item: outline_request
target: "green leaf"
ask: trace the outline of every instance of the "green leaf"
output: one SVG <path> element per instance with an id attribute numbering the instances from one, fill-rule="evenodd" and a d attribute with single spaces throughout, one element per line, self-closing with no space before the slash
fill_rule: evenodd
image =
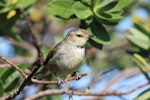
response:
<path id="1" fill-rule="evenodd" d="M 145 68 L 143 68 L 145 67 L 141 65 L 138 61 L 139 60 L 134 60 L 134 61 L 138 66 L 140 70 L 148 81 L 150 82 L 150 78 Z"/>
<path id="2" fill-rule="evenodd" d="M 5 7 L 6 6 L 6 2 L 2 1 L 0 3 L 0 7 Z"/>
<path id="3" fill-rule="evenodd" d="M 109 12 L 115 12 L 119 10 L 120 11 L 121 10 L 132 2 L 134 1 L 132 0 L 118 0 L 118 2 L 115 7 L 110 10 Z"/>
<path id="4" fill-rule="evenodd" d="M 6 80 L 5 78 L 5 82 L 4 87 L 5 92 L 9 92 L 16 88 L 18 86 L 21 76 L 19 72 L 17 71 L 13 72 L 10 76 L 9 74 Z"/>
<path id="5" fill-rule="evenodd" d="M 123 12 L 111 13 L 104 12 L 100 12 L 96 14 L 98 15 L 95 16 L 95 19 L 101 23 L 108 24 L 116 24 L 121 18 L 122 20 L 122 17 L 120 13 L 121 13 Z"/>
<path id="6" fill-rule="evenodd" d="M 95 40 L 91 39 L 89 41 L 90 44 L 98 49 L 102 49 L 103 45 L 96 42 Z"/>
<path id="7" fill-rule="evenodd" d="M 149 50 L 144 50 L 138 47 L 132 46 L 134 47 L 130 47 L 127 51 L 127 53 L 133 55 L 135 53 L 139 54 L 145 58 L 148 58 L 149 56 Z"/>
<path id="8" fill-rule="evenodd" d="M 116 24 L 121 18 L 122 20 L 122 16 L 123 8 L 125 7 L 130 3 L 131 3 L 132 0 L 127 0 L 129 1 L 123 0 L 95 0 L 95 1 L 93 0 L 94 3 L 93 10 L 95 16 L 94 16 L 96 20 L 102 23 L 109 24 Z"/>
<path id="9" fill-rule="evenodd" d="M 17 69 L 10 67 L 11 68 L 7 68 L 1 69 L 0 74 L 0 83 L 1 81 L 3 85 L 3 88 L 4 92 L 9 92 L 16 88 L 17 87 L 19 82 L 21 78 L 21 76 L 19 72 L 15 70 Z M 21 68 L 23 68 L 22 66 Z M 1 90 L 0 92 L 2 92 Z M 1 86 L 1 83 L 0 84 Z"/>
<path id="10" fill-rule="evenodd" d="M 85 24 L 86 22 L 87 26 L 89 25 L 93 22 L 93 18 L 91 17 L 87 17 L 89 18 L 85 19 Z"/>
<path id="11" fill-rule="evenodd" d="M 92 0 L 91 3 L 92 3 L 92 7 L 94 7 L 100 4 L 103 0 Z"/>
<path id="12" fill-rule="evenodd" d="M 96 7 L 103 9 L 101 10 L 108 10 L 108 8 L 111 9 L 112 8 L 117 4 L 118 0 L 104 0 Z M 106 9 L 104 9 L 104 8 L 105 8 Z"/>
<path id="13" fill-rule="evenodd" d="M 12 1 L 10 0 L 1 0 L 1 5 L 5 7 L 6 7 L 10 6 Z"/>
<path id="14" fill-rule="evenodd" d="M 72 8 L 73 2 L 74 1 L 68 0 L 56 0 L 58 1 L 53 1 L 49 3 L 49 5 L 45 8 L 50 14 L 61 17 L 62 18 L 69 19 L 73 14 Z"/>
<path id="15" fill-rule="evenodd" d="M 140 70 L 148 81 L 150 82 L 150 78 L 147 72 L 147 68 L 146 67 L 148 67 L 149 70 L 150 68 L 148 65 L 146 66 L 145 65 L 146 61 L 143 59 L 145 58 L 143 58 L 139 55 L 137 54 L 132 55 L 134 56 L 134 61 L 138 66 Z"/>
<path id="16" fill-rule="evenodd" d="M 14 24 L 19 17 L 19 14 L 21 13 L 17 12 L 17 14 L 15 16 L 8 20 L 6 17 L 7 15 L 7 13 L 4 13 L 0 14 L 0 22 L 3 24 L 0 24 L 0 35 L 2 35 L 3 37 L 3 35 L 14 38 L 16 41 L 17 39 L 17 34 L 14 34 L 12 31 L 13 26 L 14 28 Z M 7 28 L 7 29 L 6 30 L 6 28 Z"/>
<path id="17" fill-rule="evenodd" d="M 97 37 L 94 37 L 91 39 L 98 43 L 101 44 L 109 44 L 110 42 L 110 38 L 106 30 L 101 24 L 96 21 L 93 21 L 89 28 L 87 29 L 90 35 L 91 34 L 92 34 L 96 36 Z"/>
<path id="18" fill-rule="evenodd" d="M 4 68 L 0 70 L 0 80 L 1 78 L 1 77 L 3 74 L 7 69 L 8 68 Z"/>
<path id="19" fill-rule="evenodd" d="M 142 34 L 148 35 L 146 36 L 150 37 L 150 32 L 149 32 L 145 29 L 139 24 L 138 23 L 134 23 L 135 28 L 136 28 L 140 31 L 144 33 Z"/>
<path id="20" fill-rule="evenodd" d="M 18 2 L 14 5 L 11 4 L 11 0 L 7 0 L 5 3 L 1 3 L 0 1 L 0 6 L 2 6 L 2 8 L 0 7 L 1 8 L 0 13 L 4 13 L 8 12 L 13 9 L 18 8 L 23 8 L 24 9 L 30 6 L 37 1 L 35 0 L 18 0 Z"/>
<path id="21" fill-rule="evenodd" d="M 134 56 L 141 64 L 142 65 L 145 67 L 148 67 L 146 69 L 150 70 L 150 67 L 146 60 L 140 55 L 135 53 Z"/>
<path id="22" fill-rule="evenodd" d="M 16 2 L 15 8 L 23 8 L 24 9 L 30 6 L 36 2 L 38 0 L 18 0 L 17 4 Z"/>
<path id="23" fill-rule="evenodd" d="M 128 30 L 133 34 L 127 36 L 128 40 L 135 45 L 145 50 L 149 50 L 150 48 L 150 40 L 148 36 L 147 36 L 142 32 L 134 28 L 132 28 Z"/>
<path id="24" fill-rule="evenodd" d="M 3 83 L 3 87 L 5 92 L 9 92 L 16 88 L 18 85 L 22 76 L 21 75 L 15 68 L 11 67 L 9 68 L 5 68 L 1 70 L 0 71 L 0 79 L 1 79 Z M 20 69 L 24 70 L 27 66 L 26 64 L 21 64 L 19 65 Z"/>
<path id="25" fill-rule="evenodd" d="M 90 6 L 91 4 L 91 0 L 81 0 L 82 2 Z"/>
<path id="26" fill-rule="evenodd" d="M 4 93 L 3 84 L 0 78 L 0 97 L 2 97 Z"/>
<path id="27" fill-rule="evenodd" d="M 139 96 L 134 99 L 135 100 L 150 100 L 150 90 L 147 90 L 145 91 L 139 95 Z"/>
<path id="28" fill-rule="evenodd" d="M 72 7 L 73 10 L 75 15 L 80 19 L 86 19 L 91 16 L 93 15 L 93 14 L 89 6 L 86 5 L 79 1 L 78 1 L 74 3 Z"/>
<path id="29" fill-rule="evenodd" d="M 15 68 L 5 68 L 7 69 L 2 69 L 4 70 L 1 74 L 0 79 L 2 80 L 3 84 L 10 75 L 11 77 L 11 75 L 15 70 Z"/>
<path id="30" fill-rule="evenodd" d="M 0 10 L 0 14 L 3 13 L 10 11 L 12 8 L 13 7 L 5 7 Z"/>

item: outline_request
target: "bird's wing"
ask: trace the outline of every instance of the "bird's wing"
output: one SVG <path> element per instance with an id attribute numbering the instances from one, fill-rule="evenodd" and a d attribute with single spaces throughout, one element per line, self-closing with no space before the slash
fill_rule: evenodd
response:
<path id="1" fill-rule="evenodd" d="M 46 65 L 53 56 L 55 52 L 53 49 L 50 53 L 49 51 L 49 54 L 47 56 L 45 62 L 44 60 L 44 65 Z"/>
<path id="2" fill-rule="evenodd" d="M 52 58 L 54 58 L 52 57 L 56 54 L 57 50 L 62 46 L 59 45 L 63 44 L 61 42 L 57 44 L 52 50 L 52 51 L 49 52 L 44 62 L 44 65 L 48 64 L 49 60 Z"/>

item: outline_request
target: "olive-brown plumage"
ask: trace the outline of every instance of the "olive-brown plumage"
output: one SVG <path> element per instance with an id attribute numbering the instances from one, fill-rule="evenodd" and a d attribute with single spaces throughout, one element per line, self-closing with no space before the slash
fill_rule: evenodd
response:
<path id="1" fill-rule="evenodd" d="M 85 45 L 88 40 L 91 36 L 92 35 L 88 35 L 87 31 L 83 29 L 76 29 L 74 30 L 73 30 L 69 32 L 68 33 L 65 38 L 52 49 L 47 56 L 47 57 L 44 63 L 45 68 L 53 73 L 58 74 L 69 74 L 75 71 L 79 66 L 79 65 L 83 59 L 85 55 Z"/>

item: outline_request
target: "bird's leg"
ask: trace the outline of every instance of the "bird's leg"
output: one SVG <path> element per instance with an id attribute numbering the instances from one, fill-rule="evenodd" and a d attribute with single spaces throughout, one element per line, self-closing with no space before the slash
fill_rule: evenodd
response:
<path id="1" fill-rule="evenodd" d="M 77 71 L 75 72 L 71 75 L 76 77 L 76 81 L 77 80 L 81 79 L 81 74 Z"/>
<path id="2" fill-rule="evenodd" d="M 59 77 L 58 77 L 56 73 L 54 73 L 56 77 L 58 82 L 57 85 L 59 87 L 61 87 L 59 86 L 65 82 Z"/>
<path id="3" fill-rule="evenodd" d="M 69 100 L 73 100 L 73 90 L 69 96 Z"/>

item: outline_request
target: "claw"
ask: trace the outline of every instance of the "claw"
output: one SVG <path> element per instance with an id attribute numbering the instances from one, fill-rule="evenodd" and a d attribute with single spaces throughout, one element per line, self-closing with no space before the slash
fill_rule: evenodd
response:
<path id="1" fill-rule="evenodd" d="M 74 72 L 72 76 L 75 76 L 76 77 L 76 81 L 77 80 L 81 79 L 81 74 L 78 72 Z"/>
<path id="2" fill-rule="evenodd" d="M 56 73 L 54 73 L 57 78 L 58 83 L 57 84 L 58 87 L 61 87 L 59 86 L 65 82 L 60 78 L 58 77 Z"/>
<path id="3" fill-rule="evenodd" d="M 57 77 L 58 82 L 57 85 L 59 87 L 61 87 L 59 86 L 65 82 L 61 79 L 61 78 Z"/>

